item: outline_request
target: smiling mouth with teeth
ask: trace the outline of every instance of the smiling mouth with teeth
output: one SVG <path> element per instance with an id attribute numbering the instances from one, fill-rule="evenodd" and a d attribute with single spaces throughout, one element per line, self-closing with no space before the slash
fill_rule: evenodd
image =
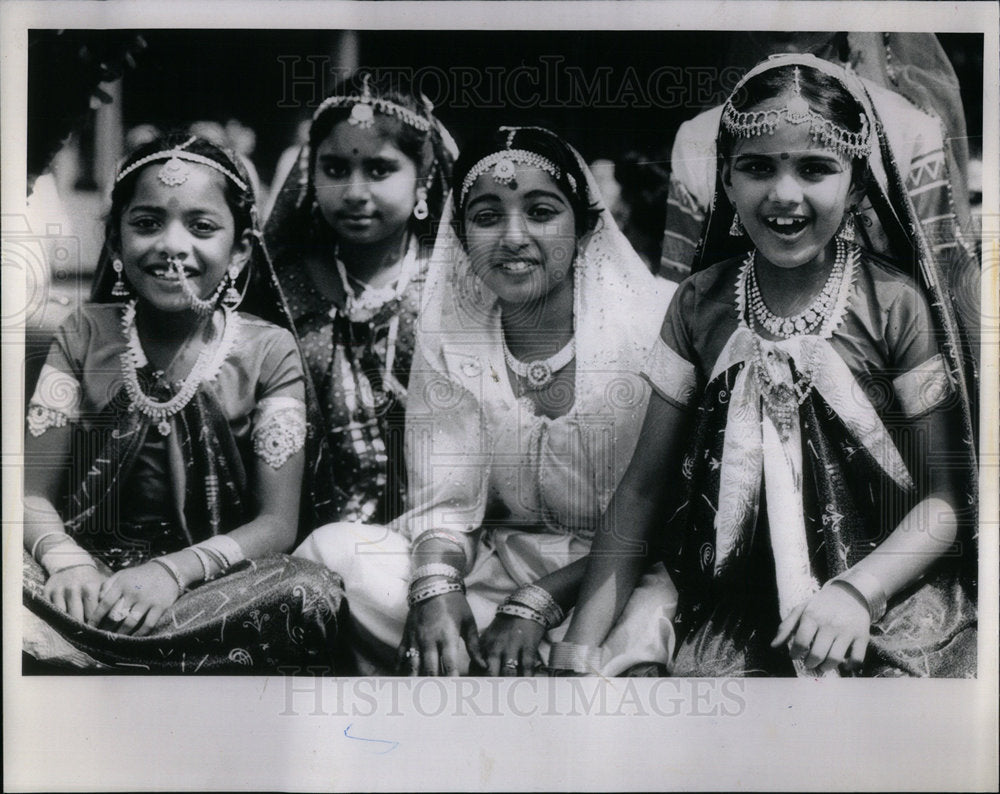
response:
<path id="1" fill-rule="evenodd" d="M 793 234 L 804 228 L 808 221 L 804 218 L 800 217 L 778 217 L 772 216 L 765 219 L 767 226 L 777 233 L 782 234 Z"/>
<path id="2" fill-rule="evenodd" d="M 517 261 L 508 261 L 500 263 L 499 268 L 507 272 L 516 273 L 526 272 L 534 266 L 533 262 L 519 260 Z"/>

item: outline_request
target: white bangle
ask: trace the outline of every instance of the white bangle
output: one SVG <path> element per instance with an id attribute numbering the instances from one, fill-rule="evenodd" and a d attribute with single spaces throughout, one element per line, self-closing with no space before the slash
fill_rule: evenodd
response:
<path id="1" fill-rule="evenodd" d="M 596 674 L 600 668 L 601 652 L 599 647 L 590 646 L 567 642 L 558 642 L 553 644 L 550 651 L 548 668 L 554 670 L 569 670 L 577 673 Z"/>
<path id="2" fill-rule="evenodd" d="M 154 558 L 149 561 L 159 566 L 168 572 L 174 580 L 178 588 L 179 595 L 183 595 L 187 588 L 175 563 L 168 559 L 164 558 Z"/>
<path id="3" fill-rule="evenodd" d="M 421 602 L 442 595 L 457 592 L 465 593 L 464 583 L 444 580 L 432 583 L 423 587 L 411 589 L 407 599 L 409 607 L 412 607 Z"/>
<path id="4" fill-rule="evenodd" d="M 92 556 L 73 541 L 73 549 L 64 548 L 64 544 L 60 544 L 43 554 L 39 563 L 50 576 L 73 567 L 88 566 L 96 569 L 97 565 Z"/>
<path id="5" fill-rule="evenodd" d="M 432 576 L 443 576 L 450 580 L 460 581 L 462 578 L 461 572 L 455 567 L 446 563 L 430 563 L 419 566 L 415 569 L 411 576 L 410 583 L 411 587 L 420 579 Z"/>
<path id="6" fill-rule="evenodd" d="M 850 569 L 830 580 L 829 584 L 838 584 L 846 586 L 852 590 L 860 597 L 867 607 L 871 623 L 877 623 L 884 615 L 887 609 L 887 598 L 884 588 L 879 580 L 872 574 L 854 569 Z"/>
<path id="7" fill-rule="evenodd" d="M 464 553 L 465 547 L 463 543 L 454 535 L 443 530 L 433 529 L 425 532 L 420 535 L 411 542 L 411 553 L 415 552 L 417 548 L 425 542 L 434 539 L 439 539 L 444 540 L 456 546 Z"/>
<path id="8" fill-rule="evenodd" d="M 533 610 L 542 616 L 548 629 L 561 624 L 565 617 L 563 610 L 548 591 L 535 584 L 529 584 L 521 587 L 505 600 L 504 604 L 520 604 Z"/>
<path id="9" fill-rule="evenodd" d="M 203 550 L 221 559 L 220 565 L 223 573 L 244 560 L 245 556 L 243 550 L 235 540 L 227 535 L 215 535 L 192 546 Z"/>
<path id="10" fill-rule="evenodd" d="M 59 539 L 53 546 L 53 548 L 61 543 L 70 542 L 76 544 L 75 540 L 69 534 L 64 531 L 51 531 L 42 534 L 32 545 L 30 552 L 30 556 L 40 562 L 36 555 L 39 547 L 46 539 L 53 537 L 59 537 Z"/>
<path id="11" fill-rule="evenodd" d="M 529 620 L 539 624 L 548 631 L 550 626 L 544 615 L 536 610 L 523 604 L 507 601 L 498 606 L 496 610 L 496 615 L 504 615 Z"/>

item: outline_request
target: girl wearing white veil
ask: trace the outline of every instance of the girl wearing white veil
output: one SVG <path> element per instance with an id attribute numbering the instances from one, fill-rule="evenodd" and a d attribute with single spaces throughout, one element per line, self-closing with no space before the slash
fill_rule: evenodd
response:
<path id="1" fill-rule="evenodd" d="M 357 652 L 384 669 L 394 656 L 398 668 L 411 674 L 459 674 L 468 668 L 503 675 L 530 674 L 547 659 L 549 643 L 562 637 L 565 617 L 575 603 L 594 529 L 633 453 L 650 390 L 638 373 L 656 338 L 658 323 L 675 287 L 652 276 L 614 224 L 581 157 L 559 137 L 541 128 L 501 128 L 494 137 L 468 150 L 456 164 L 453 200 L 441 225 L 426 286 L 407 407 L 407 461 L 412 509 L 387 527 L 334 524 L 318 529 L 295 553 L 326 563 L 345 577 Z M 605 675 L 619 675 L 640 662 L 666 663 L 672 653 L 674 589 L 663 566 L 648 570 L 601 648 L 598 669 Z"/>

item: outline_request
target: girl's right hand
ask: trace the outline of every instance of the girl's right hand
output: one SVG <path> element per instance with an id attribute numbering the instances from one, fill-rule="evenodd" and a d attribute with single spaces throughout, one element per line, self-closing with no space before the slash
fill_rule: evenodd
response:
<path id="1" fill-rule="evenodd" d="M 436 676 L 442 673 L 448 676 L 459 676 L 459 655 L 460 641 L 464 643 L 473 664 L 486 667 L 480 648 L 479 637 L 472 611 L 464 594 L 457 592 L 437 596 L 418 603 L 411 608 L 408 613 L 401 643 L 397 651 L 397 668 L 402 674 Z"/>
<path id="2" fill-rule="evenodd" d="M 56 607 L 80 622 L 88 621 L 97 608 L 101 585 L 109 577 L 88 564 L 65 569 L 50 576 L 44 586 L 44 596 Z"/>

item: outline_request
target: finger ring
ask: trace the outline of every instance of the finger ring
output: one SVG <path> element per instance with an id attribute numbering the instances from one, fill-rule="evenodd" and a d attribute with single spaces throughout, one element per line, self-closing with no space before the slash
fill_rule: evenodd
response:
<path id="1" fill-rule="evenodd" d="M 420 657 L 420 650 L 414 647 L 410 647 L 412 648 L 408 648 L 405 654 L 405 658 L 410 659 L 415 659 Z"/>
<path id="2" fill-rule="evenodd" d="M 518 666 L 518 662 L 513 659 L 505 661 L 503 667 L 511 669 L 516 669 Z"/>
<path id="3" fill-rule="evenodd" d="M 114 622 L 120 622 L 126 619 L 129 614 L 129 610 L 119 603 L 108 613 L 108 619 Z"/>

